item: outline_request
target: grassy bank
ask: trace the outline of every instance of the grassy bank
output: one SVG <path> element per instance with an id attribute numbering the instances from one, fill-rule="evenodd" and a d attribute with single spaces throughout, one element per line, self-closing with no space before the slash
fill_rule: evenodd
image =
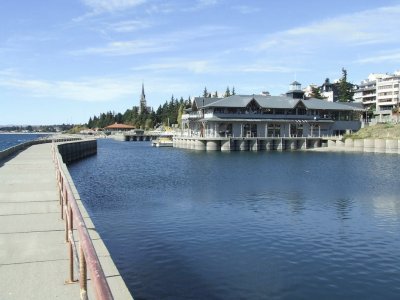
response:
<path id="1" fill-rule="evenodd" d="M 400 139 L 400 124 L 377 124 L 360 129 L 357 133 L 350 134 L 344 136 L 344 139 L 348 138 L 355 139 L 365 139 L 369 138 L 380 139 Z"/>

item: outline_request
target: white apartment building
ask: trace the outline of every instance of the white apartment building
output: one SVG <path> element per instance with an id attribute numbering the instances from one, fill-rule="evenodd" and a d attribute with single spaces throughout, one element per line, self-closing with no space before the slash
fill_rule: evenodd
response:
<path id="1" fill-rule="evenodd" d="M 359 85 L 359 88 L 355 91 L 354 98 L 355 102 L 359 102 L 363 104 L 364 108 L 374 110 L 374 116 L 377 122 L 390 122 L 394 120 L 394 117 L 392 112 L 399 102 L 399 91 L 400 73 L 399 71 L 392 74 L 370 74 L 367 79 L 362 81 Z"/>
<path id="2" fill-rule="evenodd" d="M 397 108 L 399 104 L 399 91 L 400 75 L 400 71 L 398 71 L 393 74 L 377 79 L 376 88 L 376 117 L 378 120 L 378 122 L 389 122 L 394 121 L 395 117 L 393 113 L 393 109 Z"/>
<path id="3" fill-rule="evenodd" d="M 371 109 L 369 108 L 373 107 L 375 111 L 376 99 L 376 83 L 378 78 L 382 78 L 386 74 L 370 74 L 367 79 L 363 80 L 358 86 L 358 90 L 355 90 L 354 97 L 353 97 L 355 102 L 358 102 L 363 104 L 364 108 Z"/>

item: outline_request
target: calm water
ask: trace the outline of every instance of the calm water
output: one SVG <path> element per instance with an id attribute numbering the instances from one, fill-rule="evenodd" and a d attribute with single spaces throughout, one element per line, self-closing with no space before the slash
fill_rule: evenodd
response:
<path id="1" fill-rule="evenodd" d="M 48 134 L 0 134 L 0 151 L 4 150 L 13 146 L 32 140 L 34 140 L 41 137 L 48 136 Z"/>
<path id="2" fill-rule="evenodd" d="M 400 192 L 398 170 L 399 159 L 397 155 L 268 152 L 258 153 L 246 152 L 210 153 L 168 148 L 152 148 L 148 142 L 120 142 L 109 140 L 99 140 L 98 155 L 70 166 L 70 171 L 85 204 L 135 299 L 388 299 L 399 299 L 400 291 Z"/>

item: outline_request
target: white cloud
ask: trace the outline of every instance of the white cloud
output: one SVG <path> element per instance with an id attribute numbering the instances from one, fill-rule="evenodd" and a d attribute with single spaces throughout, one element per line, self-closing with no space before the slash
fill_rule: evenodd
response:
<path id="1" fill-rule="evenodd" d="M 28 94 L 36 98 L 44 98 L 70 100 L 76 101 L 93 102 L 115 101 L 124 96 L 135 94 L 132 88 L 132 79 L 128 78 L 84 78 L 73 81 L 57 81 L 37 79 L 31 79 L 20 76 L 15 71 L 5 70 L 0 71 L 0 86 Z"/>
<path id="2" fill-rule="evenodd" d="M 100 47 L 92 47 L 84 49 L 71 52 L 72 55 L 89 55 L 93 54 L 109 56 L 122 56 L 138 54 L 147 53 L 152 53 L 165 51 L 171 49 L 171 46 L 168 46 L 164 43 L 160 43 L 155 40 L 134 40 L 132 41 L 123 41 L 111 42 L 104 46 Z"/>
<path id="3" fill-rule="evenodd" d="M 237 68 L 238 73 L 239 72 L 254 73 L 293 73 L 302 71 L 306 70 L 302 69 L 291 67 L 284 66 L 283 64 L 276 62 L 278 63 L 271 63 L 267 64 L 263 63 L 258 63 L 251 65 L 245 65 Z"/>
<path id="4" fill-rule="evenodd" d="M 384 7 L 372 10 L 367 10 L 324 20 L 300 27 L 294 28 L 269 35 L 255 47 L 251 48 L 252 51 L 257 51 L 289 49 L 296 51 L 319 48 L 333 48 L 346 46 L 350 47 L 357 46 L 388 43 L 397 41 L 398 29 L 400 26 L 400 5 L 396 6 Z"/>
<path id="5" fill-rule="evenodd" d="M 69 54 L 76 55 L 93 55 L 116 56 L 122 56 L 147 53 L 155 53 L 168 51 L 176 49 L 176 46 L 216 35 L 224 34 L 231 29 L 223 26 L 202 26 L 198 28 L 194 28 L 172 32 L 158 37 L 139 40 L 117 41 L 111 42 L 103 46 L 94 47 L 90 47 L 83 49 L 72 51 Z"/>
<path id="6" fill-rule="evenodd" d="M 249 14 L 258 12 L 261 10 L 258 8 L 253 6 L 243 5 L 237 5 L 232 7 L 233 10 L 237 11 L 242 14 Z"/>
<path id="7" fill-rule="evenodd" d="M 143 29 L 149 28 L 151 25 L 148 21 L 142 20 L 131 20 L 129 21 L 122 21 L 117 23 L 111 24 L 108 26 L 108 30 L 116 32 L 124 33 L 125 32 L 131 32 Z"/>
<path id="8" fill-rule="evenodd" d="M 356 62 L 360 64 L 379 63 L 400 63 L 400 50 L 396 50 L 396 51 L 385 53 L 376 54 L 376 55 L 360 59 L 356 61 Z"/>
<path id="9" fill-rule="evenodd" d="M 248 73 L 293 73 L 305 71 L 305 69 L 293 67 L 279 61 L 269 62 L 257 62 L 249 64 L 234 64 L 221 60 L 216 59 L 208 60 L 192 60 L 172 59 L 168 59 L 161 62 L 139 66 L 131 69 L 134 71 L 149 71 L 161 73 L 162 72 L 167 72 L 182 71 L 197 74 L 217 74 Z"/>
<path id="10" fill-rule="evenodd" d="M 122 10 L 138 6 L 146 2 L 146 0 L 82 0 L 84 4 L 92 9 L 95 13 L 106 12 L 111 12 L 115 11 Z"/>
<path id="11" fill-rule="evenodd" d="M 162 71 L 181 70 L 185 70 L 194 73 L 207 73 L 211 71 L 211 65 L 212 65 L 209 61 L 203 60 L 196 60 L 190 61 L 176 60 L 174 61 L 164 62 L 145 65 L 133 68 L 132 70 L 137 71 Z"/>

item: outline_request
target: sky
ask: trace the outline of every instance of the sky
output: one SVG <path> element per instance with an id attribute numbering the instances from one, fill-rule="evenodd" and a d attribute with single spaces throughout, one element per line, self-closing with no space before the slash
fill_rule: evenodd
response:
<path id="1" fill-rule="evenodd" d="M 229 87 L 234 87 L 237 94 L 257 94 L 268 90 L 272 96 L 287 92 L 290 83 L 296 80 L 304 87 L 310 84 L 322 84 L 327 77 L 332 81 L 341 77 L 343 68 L 347 69 L 348 81 L 357 84 L 371 73 L 392 73 L 400 68 L 400 1 L 382 0 L 338 0 L 329 2 L 318 0 L 298 1 L 224 0 L 5 0 L 0 2 L 0 125 L 25 125 L 84 124 L 92 117 L 106 111 L 123 112 L 139 104 L 142 82 L 145 88 L 147 104 L 155 109 L 173 97 L 182 98 L 201 96 L 205 87 L 209 92 L 221 94 Z"/>

